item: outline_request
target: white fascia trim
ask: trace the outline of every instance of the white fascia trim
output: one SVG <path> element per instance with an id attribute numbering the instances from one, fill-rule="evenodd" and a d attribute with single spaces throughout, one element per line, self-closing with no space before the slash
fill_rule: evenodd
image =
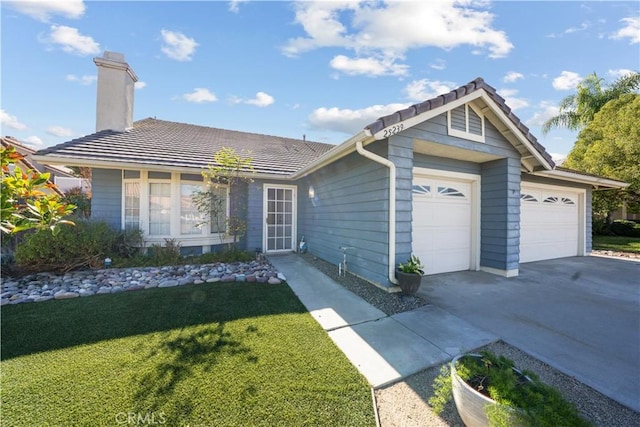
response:
<path id="1" fill-rule="evenodd" d="M 333 148 L 316 160 L 294 173 L 288 176 L 288 179 L 293 180 L 306 176 L 331 163 L 357 150 L 355 146 L 358 141 L 362 142 L 366 141 L 365 145 L 373 140 L 368 132 L 362 130 L 357 134 L 349 138 L 349 139 Z"/>
<path id="2" fill-rule="evenodd" d="M 58 165 L 73 166 L 80 166 L 110 169 L 141 170 L 142 171 L 157 171 L 166 170 L 174 172 L 197 174 L 207 170 L 207 168 L 161 165 L 141 163 L 108 161 L 91 159 L 83 160 L 80 158 L 74 158 L 54 156 L 43 156 L 41 155 L 32 157 L 39 162 L 44 162 Z M 286 174 L 251 173 L 240 175 L 254 179 L 277 180 L 289 180 L 292 175 Z"/>
<path id="3" fill-rule="evenodd" d="M 515 277 L 519 275 L 519 269 L 506 270 L 488 267 L 481 267 L 480 270 L 489 273 L 509 278 L 511 277 Z"/>
<path id="4" fill-rule="evenodd" d="M 554 169 L 554 170 L 534 172 L 530 173 L 533 175 L 549 178 L 560 179 L 566 181 L 588 184 L 598 188 L 598 187 L 615 188 L 626 188 L 631 184 L 610 179 L 579 174 L 580 173 L 568 172 Z"/>
<path id="5" fill-rule="evenodd" d="M 484 89 L 480 89 L 469 94 L 441 106 L 418 115 L 396 123 L 381 130 L 373 135 L 376 140 L 386 139 L 393 134 L 398 133 L 397 128 L 400 132 L 416 125 L 474 100 L 480 98 L 488 105 L 499 118 L 528 150 L 541 164 L 544 168 L 549 170 L 553 169 L 552 165 L 535 149 L 531 143 L 522 132 L 504 113 L 496 104 L 494 100 L 488 95 Z"/>
<path id="6" fill-rule="evenodd" d="M 485 91 L 481 89 L 463 97 L 417 115 L 396 123 L 381 130 L 372 136 L 377 140 L 385 139 L 394 134 L 398 133 L 397 129 L 401 129 L 398 131 L 403 131 L 450 110 L 456 108 L 482 96 Z"/>
<path id="7" fill-rule="evenodd" d="M 492 110 L 498 117 L 527 149 L 545 169 L 552 171 L 553 167 L 532 144 L 521 131 L 496 104 L 494 100 L 483 90 L 480 90 L 482 99 L 487 105 L 494 106 Z"/>

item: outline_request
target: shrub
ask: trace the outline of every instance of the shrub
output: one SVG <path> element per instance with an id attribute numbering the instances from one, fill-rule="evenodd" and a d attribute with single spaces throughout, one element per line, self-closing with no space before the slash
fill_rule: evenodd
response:
<path id="1" fill-rule="evenodd" d="M 148 249 L 149 264 L 154 266 L 167 265 L 174 265 L 178 264 L 181 257 L 181 244 L 175 239 L 165 239 L 164 245 L 154 244 Z"/>
<path id="2" fill-rule="evenodd" d="M 631 221 L 623 220 L 617 220 L 610 224 L 610 231 L 614 234 L 619 236 L 630 237 L 640 237 L 640 224 Z"/>
<path id="3" fill-rule="evenodd" d="M 466 355 L 458 359 L 455 367 L 457 375 L 478 392 L 494 400 L 498 405 L 487 407 L 487 414 L 491 426 L 511 426 L 515 420 L 518 425 L 536 427 L 554 427 L 558 426 L 587 427 L 592 425 L 579 415 L 576 406 L 565 399 L 558 390 L 544 383 L 531 371 L 516 371 L 512 360 L 488 351 L 481 351 L 481 357 Z M 443 368 L 433 382 L 434 395 L 428 400 L 436 413 L 440 413 L 452 398 L 450 369 Z"/>
<path id="4" fill-rule="evenodd" d="M 73 214 L 74 216 L 82 218 L 90 218 L 91 214 L 91 196 L 83 191 L 81 187 L 74 187 L 65 192 L 62 202 L 74 205 L 76 209 Z"/>
<path id="5" fill-rule="evenodd" d="M 43 271 L 65 272 L 76 269 L 102 267 L 106 257 L 111 257 L 126 253 L 132 253 L 131 245 L 136 233 L 116 230 L 103 221 L 87 220 L 77 220 L 75 226 L 65 225 L 60 227 L 60 233 L 54 236 L 49 233 L 34 233 L 25 237 L 24 241 L 17 246 L 15 256 L 17 267 L 24 272 Z"/>

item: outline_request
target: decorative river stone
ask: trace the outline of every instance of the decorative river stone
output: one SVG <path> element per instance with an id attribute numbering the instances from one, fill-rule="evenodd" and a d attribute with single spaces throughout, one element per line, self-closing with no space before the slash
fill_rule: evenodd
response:
<path id="1" fill-rule="evenodd" d="M 275 270 L 267 260 L 242 263 L 220 263 L 197 265 L 112 269 L 74 271 L 59 275 L 47 272 L 32 274 L 18 278 L 4 277 L 0 278 L 0 305 L 17 304 L 74 298 L 130 291 L 208 283 L 231 282 L 252 282 L 278 284 L 285 280 L 283 275 Z"/>

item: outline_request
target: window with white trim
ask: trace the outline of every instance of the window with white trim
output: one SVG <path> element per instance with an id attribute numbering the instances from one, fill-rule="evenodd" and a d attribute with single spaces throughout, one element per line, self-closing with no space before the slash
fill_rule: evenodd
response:
<path id="1" fill-rule="evenodd" d="M 207 244 L 212 234 L 223 235 L 223 242 L 226 242 L 227 219 L 229 215 L 229 188 L 226 184 L 207 187 L 200 174 L 192 174 L 150 171 L 125 171 L 123 172 L 122 191 L 122 228 L 140 228 L 153 242 L 168 238 L 186 239 Z M 192 197 L 195 191 L 204 190 L 207 188 L 212 192 L 216 205 L 215 209 L 212 208 L 210 217 L 197 209 Z"/>
<path id="2" fill-rule="evenodd" d="M 447 112 L 448 135 L 472 140 L 478 142 L 485 142 L 485 121 L 484 116 L 476 107 L 471 104 L 465 104 L 452 109 Z"/>
<path id="3" fill-rule="evenodd" d="M 171 182 L 149 182 L 149 227 L 148 232 L 150 236 L 167 236 L 171 235 Z"/>
<path id="4" fill-rule="evenodd" d="M 215 205 L 215 209 L 212 210 L 210 221 L 210 231 L 212 234 L 225 233 L 227 228 L 227 220 L 229 213 L 229 200 L 228 193 L 229 189 L 228 186 L 219 186 L 221 185 L 210 188 L 213 199 L 212 201 Z"/>
<path id="5" fill-rule="evenodd" d="M 192 197 L 194 194 L 203 190 L 202 184 L 196 183 L 186 183 L 185 181 L 181 181 L 180 188 L 180 235 L 202 235 L 202 225 L 204 221 L 203 215 L 199 212 L 194 203 Z"/>

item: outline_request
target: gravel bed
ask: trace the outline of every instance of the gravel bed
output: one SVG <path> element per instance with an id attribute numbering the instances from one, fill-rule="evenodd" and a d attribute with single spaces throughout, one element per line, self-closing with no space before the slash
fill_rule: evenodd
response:
<path id="1" fill-rule="evenodd" d="M 640 260 L 640 253 L 625 252 L 621 252 L 606 250 L 593 250 L 591 255 L 597 255 L 613 257 L 617 257 L 629 259 L 633 259 Z"/>
<path id="2" fill-rule="evenodd" d="M 478 349 L 486 349 L 507 357 L 514 361 L 516 367 L 532 371 L 544 382 L 555 387 L 566 399 L 575 404 L 581 414 L 596 427 L 623 427 L 640 426 L 640 414 L 609 398 L 572 377 L 564 374 L 521 350 L 502 341 L 498 341 Z M 441 365 L 437 365 L 410 376 L 403 380 L 382 388 L 375 390 L 376 403 L 381 427 L 465 427 L 458 414 L 453 401 L 448 403 L 441 414 L 435 414 L 427 402 L 433 394 L 433 381 L 438 376 Z M 302 254 L 303 259 L 347 289 L 356 294 L 388 315 L 411 310 L 427 304 L 425 300 L 419 297 L 412 299 L 403 298 L 400 293 L 389 293 L 350 273 L 343 277 L 338 276 L 337 266 L 317 258 L 310 254 Z M 621 256 L 609 251 L 594 251 L 594 253 L 610 256 Z M 629 258 L 640 258 L 640 254 L 623 254 Z"/>
<path id="3" fill-rule="evenodd" d="M 377 287 L 369 282 L 348 272 L 345 277 L 338 276 L 338 266 L 327 262 L 307 253 L 301 255 L 304 260 L 309 263 L 329 277 L 383 312 L 388 315 L 409 311 L 428 304 L 426 300 L 417 296 L 413 298 L 403 297 L 401 293 L 390 293 L 382 289 Z"/>
<path id="4" fill-rule="evenodd" d="M 542 381 L 553 386 L 568 400 L 574 403 L 583 417 L 598 427 L 621 427 L 640 426 L 640 414 L 622 405 L 571 377 L 564 374 L 537 359 L 502 341 L 498 341 L 477 350 L 486 349 L 507 357 L 515 362 L 516 367 L 529 370 L 537 374 Z M 435 414 L 427 402 L 433 394 L 432 383 L 439 373 L 440 365 L 420 372 L 401 381 L 375 391 L 381 427 L 404 426 L 464 427 L 464 425 L 457 412 L 453 401 L 449 402 L 439 416 Z"/>

